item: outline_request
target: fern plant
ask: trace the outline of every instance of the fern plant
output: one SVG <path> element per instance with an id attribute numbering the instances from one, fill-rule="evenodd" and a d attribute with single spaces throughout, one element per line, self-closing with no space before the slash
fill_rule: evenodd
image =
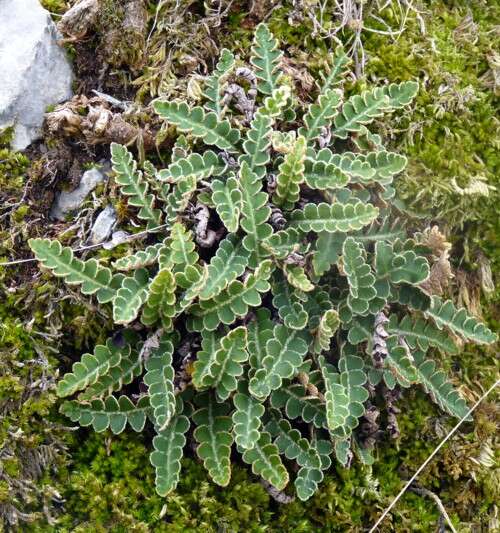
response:
<path id="1" fill-rule="evenodd" d="M 230 479 L 233 450 L 260 476 L 280 491 L 292 481 L 299 499 L 311 498 L 333 460 L 346 465 L 354 454 L 367 463 L 374 459 L 359 427 L 369 403 L 381 400 L 380 389 L 420 385 L 444 411 L 458 418 L 467 415 L 467 404 L 432 358 L 436 351 L 458 354 L 459 340 L 490 344 L 497 338 L 488 328 L 450 302 L 425 292 L 422 285 L 431 274 L 432 251 L 425 242 L 408 236 L 391 208 L 394 178 L 405 169 L 406 158 L 383 148 L 382 139 L 367 128 L 375 119 L 409 104 L 419 88 L 413 81 L 379 87 L 345 98 L 343 88 L 348 58 L 339 50 L 314 102 L 302 110 L 280 70 L 281 52 L 266 25 L 257 27 L 251 60 L 253 89 L 257 94 L 251 120 L 226 105 L 224 94 L 231 78 L 240 76 L 232 53 L 227 49 L 206 85 L 204 106 L 158 100 L 152 104 L 159 116 L 181 133 L 166 169 L 140 171 L 126 147 L 111 145 L 116 184 L 150 234 L 144 250 L 137 246 L 109 265 L 94 258 L 83 261 L 55 240 L 31 239 L 30 246 L 42 266 L 110 308 L 118 333 L 81 359 L 59 382 L 57 393 L 68 398 L 61 411 L 80 425 L 120 433 L 127 425 L 139 432 L 149 423 L 155 430 L 150 461 L 156 470 L 156 491 L 163 496 L 174 490 L 180 477 L 181 460 L 189 438 L 214 482 L 225 487 Z"/>

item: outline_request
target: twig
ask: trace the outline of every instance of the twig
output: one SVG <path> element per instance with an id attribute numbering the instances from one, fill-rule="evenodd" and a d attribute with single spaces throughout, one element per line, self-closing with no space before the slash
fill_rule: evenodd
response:
<path id="1" fill-rule="evenodd" d="M 489 388 L 459 421 L 434 450 L 405 485 L 391 503 L 385 510 L 368 533 L 373 533 L 382 522 L 387 515 L 420 474 L 431 461 L 447 441 L 451 438 L 461 425 L 476 409 L 480 404 L 500 383 L 500 378 Z"/>
<path id="2" fill-rule="evenodd" d="M 131 235 L 126 239 L 123 240 L 121 244 L 135 240 L 140 237 L 149 233 L 152 233 L 158 230 L 169 226 L 169 224 L 162 224 L 162 225 L 151 228 Z M 35 258 L 30 258 L 26 259 L 5 262 L 0 263 L 0 267 L 20 264 L 32 262 L 36 262 L 38 260 Z M 74 253 L 92 249 L 101 247 L 107 243 L 105 242 L 96 244 L 90 245 L 78 248 L 72 250 Z"/>
<path id="3" fill-rule="evenodd" d="M 438 507 L 441 515 L 447 523 L 449 528 L 453 533 L 457 533 L 445 508 L 441 500 L 438 495 L 427 489 L 415 487 L 411 487 L 409 490 L 419 495 L 429 497 L 433 499 Z"/>

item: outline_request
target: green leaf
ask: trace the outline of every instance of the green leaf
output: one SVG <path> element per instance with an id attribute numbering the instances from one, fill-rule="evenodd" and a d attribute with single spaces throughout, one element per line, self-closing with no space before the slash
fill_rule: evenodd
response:
<path id="1" fill-rule="evenodd" d="M 334 54 L 327 55 L 328 66 L 325 72 L 320 72 L 320 76 L 323 82 L 323 83 L 319 92 L 324 93 L 329 89 L 343 83 L 349 72 L 349 67 L 352 62 L 341 45 L 336 47 Z"/>
<path id="2" fill-rule="evenodd" d="M 399 84 L 394 83 L 387 86 L 382 89 L 389 98 L 389 104 L 392 109 L 400 109 L 408 105 L 415 97 L 418 92 L 419 86 L 418 82 L 414 81 L 406 81 Z"/>
<path id="3" fill-rule="evenodd" d="M 483 344 L 490 344 L 498 341 L 498 335 L 493 332 L 475 318 L 467 314 L 467 311 L 463 308 L 457 309 L 453 303 L 449 300 L 444 301 L 437 296 L 431 296 L 431 306 L 425 312 L 426 316 L 431 317 L 441 330 L 444 326 L 454 333 L 465 339 Z"/>
<path id="4" fill-rule="evenodd" d="M 208 101 L 205 104 L 205 108 L 216 113 L 217 117 L 221 120 L 222 116 L 222 88 L 234 66 L 235 62 L 234 54 L 225 48 L 221 50 L 220 58 L 215 69 L 212 73 L 206 80 L 203 94 Z"/>
<path id="5" fill-rule="evenodd" d="M 200 294 L 200 300 L 208 300 L 220 294 L 230 283 L 243 274 L 248 264 L 250 253 L 243 247 L 239 238 L 233 234 L 229 234 L 220 244 L 216 253 L 212 258 L 208 267 L 208 277 L 207 282 Z"/>
<path id="6" fill-rule="evenodd" d="M 158 100 L 153 101 L 153 107 L 156 113 L 162 118 L 171 124 L 176 126 L 178 130 L 185 133 L 189 133 L 195 137 L 202 139 L 206 145 L 214 145 L 222 150 L 226 150 L 230 152 L 238 152 L 237 148 L 240 138 L 239 130 L 232 128 L 228 120 L 219 120 L 214 112 L 205 112 L 202 107 L 198 106 L 191 108 L 184 102 L 169 102 Z"/>
<path id="7" fill-rule="evenodd" d="M 127 396 L 121 396 L 117 399 L 113 396 L 108 396 L 105 400 L 95 399 L 88 403 L 79 403 L 73 400 L 64 402 L 61 407 L 61 413 L 68 417 L 74 422 L 78 422 L 81 426 L 86 427 L 92 425 L 95 432 L 102 432 L 109 428 L 114 434 L 118 434 L 122 432 L 128 422 L 134 431 L 139 432 L 143 430 L 148 412 L 151 410 L 148 397 L 144 396 L 140 398 L 135 406 Z"/>
<path id="8" fill-rule="evenodd" d="M 251 51 L 252 55 L 250 61 L 254 67 L 258 82 L 257 87 L 262 94 L 271 95 L 277 87 L 281 75 L 279 72 L 280 61 L 283 53 L 278 48 L 278 41 L 274 38 L 269 29 L 263 22 L 257 26 L 254 36 L 254 40 Z"/>
<path id="9" fill-rule="evenodd" d="M 96 345 L 93 354 L 86 353 L 82 355 L 81 360 L 73 364 L 72 372 L 65 374 L 63 378 L 57 385 L 57 395 L 60 397 L 70 396 L 79 390 L 83 390 L 88 386 L 97 382 L 100 377 L 108 373 L 110 368 L 118 365 L 123 357 L 130 354 L 130 345 L 125 345 L 122 349 L 115 344 L 112 339 L 108 339 L 105 345 Z"/>
<path id="10" fill-rule="evenodd" d="M 275 444 L 271 443 L 271 436 L 266 432 L 262 432 L 258 442 L 251 449 L 244 451 L 242 457 L 244 461 L 252 466 L 252 471 L 254 474 L 262 477 L 277 489 L 280 490 L 284 489 L 289 480 L 289 475 L 280 458 L 278 450 Z"/>
<path id="11" fill-rule="evenodd" d="M 366 263 L 366 253 L 363 246 L 355 241 L 352 237 L 348 237 L 344 242 L 343 246 L 342 265 L 348 281 L 349 287 L 349 294 L 347 300 L 347 304 L 354 314 L 365 315 L 369 309 L 369 301 L 377 296 L 377 292 L 374 287 L 376 279 L 371 270 L 370 265 Z"/>
<path id="12" fill-rule="evenodd" d="M 288 283 L 293 287 L 301 291 L 306 292 L 312 291 L 314 288 L 314 286 L 307 276 L 304 269 L 300 266 L 287 264 L 285 263 L 283 266 L 283 272 L 285 273 Z"/>
<path id="13" fill-rule="evenodd" d="M 324 356 L 320 356 L 318 360 L 325 386 L 325 401 L 327 424 L 330 431 L 334 431 L 338 428 L 344 426 L 349 415 L 349 398 L 345 387 L 340 382 L 340 376 L 328 369 Z"/>
<path id="14" fill-rule="evenodd" d="M 249 360 L 251 368 L 255 370 L 260 367 L 266 354 L 266 344 L 269 339 L 273 337 L 273 330 L 274 324 L 270 317 L 270 311 L 266 308 L 263 307 L 256 310 L 254 319 L 248 324 L 248 344 Z"/>
<path id="15" fill-rule="evenodd" d="M 401 386 L 406 388 L 410 386 L 410 384 L 418 382 L 418 375 L 413 360 L 409 351 L 403 346 L 398 344 L 398 337 L 394 335 L 386 338 L 386 342 L 388 354 L 384 360 L 384 366 L 389 369 L 395 379 Z M 388 384 L 386 379 L 387 387 L 392 388 L 389 382 Z"/>
<path id="16" fill-rule="evenodd" d="M 418 365 L 416 365 L 418 380 L 429 394 L 434 402 L 438 404 L 443 410 L 458 418 L 465 417 L 469 410 L 466 402 L 454 388 L 452 384 L 447 380 L 444 372 L 440 370 L 436 370 L 436 365 L 434 361 L 430 360 L 425 360 Z M 471 421 L 472 417 L 468 416 L 466 420 Z"/>
<path id="17" fill-rule="evenodd" d="M 239 317 L 244 317 L 248 312 L 249 307 L 257 307 L 261 305 L 262 301 L 262 295 L 268 292 L 270 288 L 268 281 L 271 275 L 273 267 L 270 261 L 264 261 L 259 266 L 254 273 L 250 274 L 243 283 L 239 280 L 235 280 L 230 283 L 226 289 L 212 299 L 201 301 L 191 307 L 192 319 L 191 326 L 197 330 L 205 329 L 212 331 L 216 329 L 221 322 L 226 325 L 230 325 Z"/>
<path id="18" fill-rule="evenodd" d="M 175 489 L 180 479 L 181 461 L 186 440 L 185 435 L 189 429 L 190 425 L 189 418 L 183 415 L 178 415 L 173 418 L 168 427 L 158 432 L 153 439 L 153 444 L 154 450 L 150 455 L 150 462 L 155 468 L 156 473 L 155 480 L 156 491 L 160 496 L 164 497 Z"/>
<path id="19" fill-rule="evenodd" d="M 173 162 L 165 169 L 160 170 L 158 174 L 158 180 L 172 183 L 176 183 L 180 180 L 189 176 L 194 178 L 197 181 L 208 178 L 212 176 L 219 176 L 225 173 L 228 165 L 215 152 L 208 150 L 202 154 L 192 153 L 182 158 L 177 159 Z"/>
<path id="20" fill-rule="evenodd" d="M 346 139 L 349 132 L 357 132 L 361 131 L 363 125 L 370 123 L 376 118 L 380 116 L 391 107 L 390 99 L 382 88 L 377 87 L 371 90 L 364 91 L 360 95 L 356 94 L 350 97 L 344 105 L 341 112 L 335 116 L 334 123 L 332 130 L 333 135 L 342 139 Z"/>
<path id="21" fill-rule="evenodd" d="M 285 155 L 283 163 L 279 167 L 275 192 L 272 198 L 275 205 L 280 206 L 286 210 L 291 210 L 299 199 L 300 191 L 300 185 L 304 179 L 304 165 L 306 153 L 306 140 L 304 136 L 299 136 L 291 147 L 289 152 Z"/>
<path id="22" fill-rule="evenodd" d="M 243 368 L 242 363 L 248 360 L 247 344 L 247 331 L 245 327 L 241 326 L 232 330 L 225 336 L 221 338 L 219 348 L 214 355 L 208 354 L 209 360 L 200 360 L 204 372 L 202 376 L 196 380 L 203 388 L 210 387 L 215 388 L 218 398 L 225 401 L 237 387 L 237 378 L 243 374 Z M 199 352 L 198 357 L 203 356 L 207 352 Z"/>
<path id="23" fill-rule="evenodd" d="M 314 204 L 306 204 L 303 209 L 293 211 L 291 215 L 290 225 L 306 232 L 309 231 L 319 232 L 326 231 L 331 233 L 336 232 L 347 232 L 360 229 L 369 224 L 378 216 L 378 208 L 370 204 L 365 204 L 361 202 L 349 204 L 343 204 L 337 203 L 330 205 L 326 203 Z"/>
<path id="24" fill-rule="evenodd" d="M 318 327 L 314 333 L 313 346 L 313 352 L 318 354 L 329 349 L 330 348 L 331 340 L 340 325 L 340 321 L 338 313 L 332 309 L 328 309 L 321 317 Z"/>
<path id="25" fill-rule="evenodd" d="M 281 387 L 283 379 L 290 378 L 301 364 L 304 356 L 308 350 L 308 342 L 310 339 L 306 331 L 292 330 L 283 325 L 278 324 L 274 327 L 273 334 L 273 338 L 269 339 L 266 344 L 266 355 L 262 361 L 262 367 L 257 369 L 253 377 L 250 379 L 249 388 L 250 393 L 259 400 L 263 400 L 268 397 L 271 392 Z"/>
<path id="26" fill-rule="evenodd" d="M 393 313 L 385 329 L 389 334 L 396 335 L 403 337 L 408 344 L 413 350 L 418 348 L 426 352 L 431 346 L 450 353 L 455 354 L 459 352 L 458 348 L 450 337 L 432 324 L 419 317 L 411 317 L 407 314 L 398 324 L 398 317 Z"/>
<path id="27" fill-rule="evenodd" d="M 233 233 L 237 231 L 239 226 L 239 221 L 242 204 L 242 194 L 238 186 L 238 181 L 233 177 L 229 177 L 225 183 L 220 180 L 213 180 L 211 184 L 212 191 L 212 200 L 215 205 L 217 212 L 223 223 L 229 232 Z"/>
<path id="28" fill-rule="evenodd" d="M 413 250 L 407 250 L 396 253 L 393 248 L 393 244 L 388 243 L 381 241 L 377 241 L 375 245 L 375 265 L 378 278 L 387 278 L 394 284 L 407 283 L 413 285 L 418 285 L 428 278 L 430 271 L 428 262 L 426 258 L 422 256 L 418 256 Z"/>
<path id="29" fill-rule="evenodd" d="M 344 233 L 326 232 L 320 232 L 314 246 L 314 252 L 312 262 L 314 272 L 317 276 L 321 276 L 330 270 L 332 265 L 336 264 L 341 254 L 344 241 L 346 237 Z"/>
<path id="30" fill-rule="evenodd" d="M 113 276 L 110 269 L 102 266 L 94 259 L 83 261 L 74 257 L 72 249 L 68 247 L 63 247 L 57 240 L 43 239 L 38 238 L 36 239 L 30 239 L 28 243 L 36 258 L 44 268 L 50 269 L 53 275 L 64 278 L 65 282 L 70 285 L 81 285 L 81 292 L 86 295 L 96 294 L 99 303 L 106 303 L 112 300 L 116 293 L 116 289 Z"/>
<path id="31" fill-rule="evenodd" d="M 247 235 L 243 239 L 243 246 L 249 251 L 253 253 L 250 262 L 250 266 L 254 267 L 261 263 L 263 259 L 270 254 L 262 247 L 262 241 L 266 240 L 273 232 L 272 228 L 267 222 L 271 213 L 271 208 L 267 205 L 269 200 L 268 194 L 262 191 L 262 184 L 257 174 L 251 171 L 246 162 L 242 162 L 240 170 L 239 184 L 243 197 L 240 226 Z"/>
<path id="32" fill-rule="evenodd" d="M 316 103 L 310 104 L 308 109 L 304 117 L 304 127 L 299 128 L 299 134 L 305 137 L 306 141 L 310 142 L 316 139 L 320 136 L 322 129 L 330 126 L 333 120 L 337 115 L 343 99 L 343 92 L 339 89 L 327 89 L 320 94 Z"/>
<path id="33" fill-rule="evenodd" d="M 148 296 L 149 275 L 147 269 L 139 269 L 135 271 L 133 276 L 124 278 L 120 287 L 117 292 L 113 302 L 113 319 L 116 324 L 127 324 L 133 321 L 138 315 L 140 309 L 145 302 Z"/>
<path id="34" fill-rule="evenodd" d="M 287 258 L 291 253 L 306 250 L 305 246 L 301 243 L 302 237 L 301 233 L 294 228 L 287 228 L 287 229 L 274 233 L 262 243 L 263 247 L 271 253 L 276 258 L 282 260 Z"/>
<path id="35" fill-rule="evenodd" d="M 272 284 L 273 302 L 274 307 L 278 309 L 278 313 L 281 319 L 283 320 L 286 327 L 293 329 L 301 330 L 305 328 L 309 317 L 297 295 L 297 291 L 284 279 L 276 278 L 279 280 Z"/>
<path id="36" fill-rule="evenodd" d="M 201 389 L 205 387 L 204 382 L 206 377 L 210 378 L 212 370 L 216 363 L 216 355 L 220 345 L 221 336 L 216 334 L 214 331 L 208 331 L 202 330 L 201 335 L 202 339 L 201 344 L 201 350 L 197 352 L 196 360 L 193 366 L 192 380 L 194 385 L 197 389 Z"/>
<path id="37" fill-rule="evenodd" d="M 197 185 L 196 177 L 193 175 L 189 175 L 178 180 L 174 186 L 173 190 L 167 195 L 166 200 L 165 212 L 167 221 L 169 224 L 173 224 L 179 220 L 181 214 L 187 207 L 190 199 L 196 189 Z"/>
<path id="38" fill-rule="evenodd" d="M 235 441 L 239 447 L 245 450 L 251 449 L 256 445 L 259 440 L 260 436 L 261 419 L 265 411 L 265 407 L 250 395 L 242 392 L 237 392 L 233 397 L 233 402 L 236 410 L 232 413 L 233 429 Z"/>
<path id="39" fill-rule="evenodd" d="M 231 418 L 227 416 L 229 408 L 227 404 L 217 404 L 211 394 L 197 396 L 198 403 L 204 406 L 193 413 L 192 418 L 197 427 L 196 428 L 193 435 L 198 444 L 197 451 L 198 456 L 203 460 L 204 465 L 213 481 L 222 487 L 227 486 L 230 480 L 231 472 L 230 456 L 233 439 L 231 432 L 232 426 L 232 422 Z"/>
<path id="40" fill-rule="evenodd" d="M 162 243 L 158 243 L 147 247 L 144 250 L 140 250 L 132 254 L 118 259 L 112 263 L 114 268 L 121 271 L 128 271 L 152 265 L 157 261 L 160 251 L 164 245 Z"/>
<path id="41" fill-rule="evenodd" d="M 239 158 L 240 167 L 245 161 L 251 171 L 261 179 L 263 178 L 266 172 L 266 166 L 270 160 L 269 150 L 271 143 L 271 135 L 273 131 L 272 127 L 276 118 L 280 115 L 290 95 L 290 90 L 287 86 L 283 86 L 274 90 L 271 96 L 264 99 L 263 106 L 258 109 L 247 133 L 246 139 L 243 143 L 243 149 L 244 153 Z"/>
<path id="42" fill-rule="evenodd" d="M 170 252 L 169 260 L 175 265 L 177 266 L 176 271 L 184 270 L 186 266 L 195 264 L 199 258 L 194 241 L 193 232 L 186 229 L 184 225 L 180 223 L 175 223 L 171 229 L 171 239 L 169 244 Z"/>
<path id="43" fill-rule="evenodd" d="M 160 321 L 162 325 L 167 331 L 171 329 L 173 324 L 173 319 L 176 314 L 175 304 L 176 298 L 175 294 L 176 288 L 176 283 L 175 278 L 170 270 L 164 269 L 158 272 L 149 285 L 147 296 L 141 319 L 143 324 L 150 326 Z"/>
<path id="44" fill-rule="evenodd" d="M 161 210 L 153 208 L 155 199 L 153 194 L 147 194 L 148 190 L 148 185 L 147 181 L 143 179 L 141 172 L 137 170 L 137 164 L 133 158 L 131 153 L 122 145 L 115 143 L 111 143 L 111 159 L 115 176 L 115 180 L 120 187 L 121 192 L 128 197 L 128 204 L 140 208 L 138 215 L 139 218 L 148 222 L 148 227 L 152 228 L 161 225 Z"/>
<path id="45" fill-rule="evenodd" d="M 172 364 L 172 357 L 174 349 L 172 342 L 164 335 L 159 341 L 159 346 L 153 349 L 149 357 L 145 362 L 146 372 L 144 376 L 144 382 L 148 387 L 149 400 L 152 408 L 154 421 L 160 432 L 164 430 L 170 422 L 176 410 L 176 401 L 174 391 L 174 370 Z"/>
<path id="46" fill-rule="evenodd" d="M 322 161 L 316 161 L 309 159 L 305 159 L 304 180 L 308 187 L 312 189 L 325 190 L 343 188 L 349 183 L 350 179 L 349 175 L 337 166 L 330 163 L 326 163 Z"/>
<path id="47" fill-rule="evenodd" d="M 292 420 L 299 418 L 306 423 L 311 423 L 318 429 L 327 427 L 326 422 L 326 418 L 324 406 L 319 398 L 313 397 L 308 394 L 304 386 L 297 384 L 288 384 L 272 392 L 270 399 L 271 407 L 278 409 L 283 409 L 287 417 Z"/>

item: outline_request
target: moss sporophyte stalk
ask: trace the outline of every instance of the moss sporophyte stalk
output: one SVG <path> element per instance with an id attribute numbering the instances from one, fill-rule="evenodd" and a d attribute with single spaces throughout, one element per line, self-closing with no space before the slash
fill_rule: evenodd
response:
<path id="1" fill-rule="evenodd" d="M 155 430 L 150 460 L 156 471 L 156 491 L 163 497 L 179 484 L 182 455 L 192 431 L 197 453 L 214 483 L 227 487 L 231 478 L 231 453 L 279 491 L 292 482 L 299 499 L 308 500 L 317 490 L 333 460 L 346 467 L 354 458 L 371 465 L 376 441 L 360 429 L 360 418 L 384 399 L 389 413 L 397 390 L 419 385 L 442 410 L 461 419 L 468 406 L 433 358 L 436 352 L 458 354 L 458 339 L 487 345 L 497 338 L 488 328 L 450 300 L 444 300 L 433 291 L 435 268 L 443 242 L 426 232 L 409 232 L 400 221 L 394 205 L 394 179 L 406 170 L 407 158 L 384 147 L 382 137 L 367 128 L 375 119 L 409 105 L 420 89 L 415 81 L 384 85 L 346 97 L 343 91 L 350 61 L 340 47 L 320 79 L 317 101 L 302 109 L 279 67 L 282 53 L 265 23 L 256 28 L 249 67 L 238 67 L 232 53 L 227 49 L 204 86 L 204 105 L 158 99 L 153 104 L 154 111 L 180 133 L 169 164 L 159 171 L 147 162 L 141 170 L 125 146 L 111 145 L 114 182 L 144 228 L 150 230 L 150 242 L 142 249 L 131 243 L 129 253 L 108 265 L 96 258 L 82 260 L 56 240 L 32 239 L 29 244 L 41 266 L 111 309 L 115 326 L 114 335 L 81 358 L 56 386 L 59 397 L 73 398 L 62 403 L 61 412 L 83 426 L 119 434 L 128 426 L 141 433 L 147 425 Z M 227 106 L 229 77 L 243 74 L 247 85 L 234 108 Z"/>

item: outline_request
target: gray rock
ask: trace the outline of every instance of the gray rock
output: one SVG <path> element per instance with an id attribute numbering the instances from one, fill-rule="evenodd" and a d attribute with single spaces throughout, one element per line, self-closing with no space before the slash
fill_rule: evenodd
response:
<path id="1" fill-rule="evenodd" d="M 100 183 L 105 181 L 105 176 L 100 170 L 93 168 L 85 172 L 82 177 L 79 186 L 74 190 L 70 192 L 63 191 L 59 193 L 51 209 L 50 217 L 61 221 L 65 220 L 66 215 L 79 208 L 83 203 L 90 192 Z"/>
<path id="2" fill-rule="evenodd" d="M 127 232 L 122 230 L 118 230 L 112 234 L 112 238 L 107 242 L 103 244 L 103 249 L 110 250 L 124 243 L 129 241 L 131 237 L 131 234 Z"/>
<path id="3" fill-rule="evenodd" d="M 98 244 L 104 242 L 110 235 L 112 230 L 116 223 L 117 219 L 116 210 L 111 206 L 109 205 L 99 213 L 92 227 L 91 231 L 90 240 L 91 244 Z"/>
<path id="4" fill-rule="evenodd" d="M 34 140 L 40 137 L 44 116 L 47 106 L 71 99 L 72 70 L 63 48 L 57 44 L 57 30 L 47 11 L 43 9 L 38 0 L 0 0 L 0 129 L 9 126 L 14 126 L 13 149 L 20 150 L 25 148 Z"/>

